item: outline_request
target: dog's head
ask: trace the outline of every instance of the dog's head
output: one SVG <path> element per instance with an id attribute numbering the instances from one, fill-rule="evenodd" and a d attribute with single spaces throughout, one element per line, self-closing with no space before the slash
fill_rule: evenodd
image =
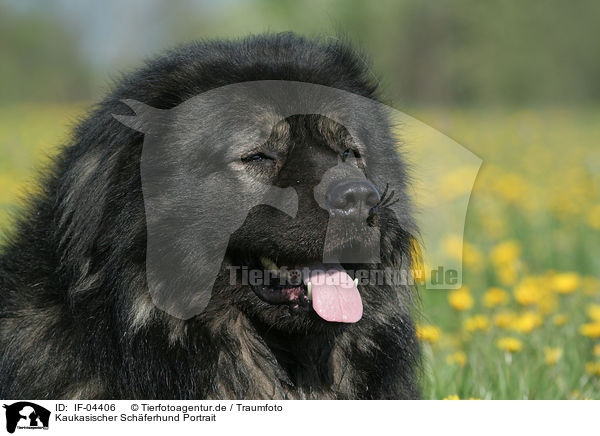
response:
<path id="1" fill-rule="evenodd" d="M 356 276 L 356 270 L 366 271 L 400 265 L 402 256 L 408 256 L 413 227 L 410 204 L 405 193 L 406 177 L 384 108 L 375 102 L 337 89 L 297 82 L 269 81 L 230 85 L 199 95 L 170 110 L 158 110 L 137 102 L 125 102 L 136 111 L 136 116 L 116 116 L 122 122 L 145 133 L 141 172 L 148 234 L 147 267 L 148 284 L 155 303 L 170 314 L 187 319 L 211 308 L 211 301 L 237 301 L 243 309 L 263 318 L 354 323 L 364 314 L 361 291 L 371 284 Z"/>

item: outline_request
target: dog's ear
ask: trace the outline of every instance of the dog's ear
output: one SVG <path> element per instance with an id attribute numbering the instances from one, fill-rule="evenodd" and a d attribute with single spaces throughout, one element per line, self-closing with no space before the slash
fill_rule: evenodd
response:
<path id="1" fill-rule="evenodd" d="M 130 107 L 135 113 L 135 115 L 124 115 L 112 114 L 113 118 L 114 118 L 123 124 L 137 131 L 148 134 L 158 131 L 164 124 L 165 117 L 167 112 L 166 110 L 157 109 L 136 100 L 128 99 L 124 99 L 120 101 Z"/>

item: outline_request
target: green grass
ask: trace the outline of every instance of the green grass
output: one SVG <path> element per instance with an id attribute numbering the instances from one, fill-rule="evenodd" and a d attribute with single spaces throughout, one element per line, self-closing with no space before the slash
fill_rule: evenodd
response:
<path id="1" fill-rule="evenodd" d="M 468 311 L 460 312 L 453 309 L 448 303 L 448 291 L 423 291 L 423 324 L 433 324 L 441 329 L 441 339 L 424 345 L 426 359 L 424 397 L 438 399 L 457 394 L 459 398 L 507 399 L 543 399 L 600 398 L 600 377 L 586 372 L 586 363 L 600 360 L 593 352 L 600 339 L 583 336 L 579 331 L 581 324 L 593 322 L 585 313 L 590 304 L 600 303 L 599 263 L 600 223 L 598 216 L 600 205 L 598 150 L 600 112 L 592 109 L 568 111 L 546 109 L 537 111 L 425 111 L 419 116 L 480 156 L 483 163 L 471 197 L 465 228 L 465 240 L 480 254 L 480 259 L 465 267 L 464 284 L 469 287 L 476 304 Z M 541 325 L 526 332 L 495 326 L 492 318 L 499 312 L 508 310 L 516 313 L 531 312 L 541 317 Z M 521 254 L 508 264 L 516 271 L 513 280 L 505 280 L 490 255 L 494 247 L 506 240 L 516 240 L 521 248 Z M 538 277 L 540 302 L 529 305 L 520 304 L 514 297 L 514 289 L 523 279 L 532 276 Z M 579 281 L 572 293 L 560 294 L 553 290 L 553 272 L 574 272 Z M 510 297 L 505 305 L 489 308 L 482 304 L 483 295 L 491 286 L 503 288 Z M 464 319 L 475 314 L 485 315 L 492 325 L 486 331 L 466 332 L 463 323 Z M 500 350 L 496 344 L 498 339 L 506 336 L 517 338 L 524 344 L 522 350 L 512 353 Z M 546 363 L 544 352 L 545 347 L 559 348 L 563 354 L 553 366 Z M 464 367 L 446 362 L 446 357 L 458 350 L 463 351 L 468 359 Z M 558 313 L 567 315 L 570 319 L 562 326 L 556 326 L 552 319 Z M 521 183 L 510 187 L 514 177 Z M 555 307 L 545 307 L 551 301 L 555 301 Z"/>

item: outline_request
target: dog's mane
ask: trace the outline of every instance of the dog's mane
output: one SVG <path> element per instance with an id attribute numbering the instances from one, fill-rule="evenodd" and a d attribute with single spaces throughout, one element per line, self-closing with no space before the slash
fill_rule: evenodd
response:
<path id="1" fill-rule="evenodd" d="M 288 335 L 260 324 L 224 301 L 214 310 L 188 322 L 174 319 L 154 308 L 145 282 L 145 219 L 139 167 L 143 136 L 114 120 L 113 114 L 131 115 L 121 99 L 135 99 L 160 109 L 169 109 L 202 92 L 232 83 L 259 80 L 291 80 L 329 86 L 371 98 L 377 97 L 377 86 L 364 58 L 338 39 L 311 40 L 288 33 L 256 36 L 236 41 L 201 42 L 185 45 L 147 63 L 142 69 L 119 80 L 110 95 L 95 106 L 74 130 L 72 139 L 42 174 L 39 191 L 29 197 L 1 251 L 0 266 L 0 396 L 42 398 L 291 398 L 413 398 L 419 395 L 415 380 L 419 354 L 411 319 L 412 291 L 372 287 L 374 313 L 349 330 L 299 338 L 290 349 Z M 382 240 L 386 265 L 397 268 L 411 253 L 408 235 L 399 230 Z M 306 359 L 291 375 L 288 360 Z M 29 380 L 26 386 L 14 380 Z"/>

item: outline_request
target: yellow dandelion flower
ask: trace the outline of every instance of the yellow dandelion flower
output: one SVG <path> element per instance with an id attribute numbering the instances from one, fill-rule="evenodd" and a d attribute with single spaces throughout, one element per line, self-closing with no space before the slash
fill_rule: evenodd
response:
<path id="1" fill-rule="evenodd" d="M 590 323 L 581 325 L 579 329 L 579 331 L 582 335 L 594 338 L 600 338 L 600 322 L 593 322 L 595 323 Z"/>
<path id="2" fill-rule="evenodd" d="M 415 266 L 412 271 L 413 280 L 414 280 L 416 284 L 421 285 L 425 284 L 425 282 L 429 280 L 430 276 L 429 271 L 430 273 L 431 269 L 428 265 L 423 262 L 417 261 Z"/>
<path id="3" fill-rule="evenodd" d="M 513 312 L 508 311 L 504 311 L 499 313 L 494 317 L 494 321 L 495 325 L 501 328 L 505 328 L 505 329 L 510 327 L 516 318 L 516 314 Z"/>
<path id="4" fill-rule="evenodd" d="M 480 331 L 484 331 L 489 329 L 490 323 L 488 318 L 484 315 L 475 315 L 464 320 L 463 325 L 465 330 L 469 332 Z"/>
<path id="5" fill-rule="evenodd" d="M 481 398 L 471 397 L 470 396 L 469 400 L 483 400 Z"/>
<path id="6" fill-rule="evenodd" d="M 542 300 L 543 296 L 542 290 L 540 288 L 538 279 L 534 277 L 527 277 L 522 280 L 514 289 L 514 294 L 515 298 L 519 304 L 524 305 L 531 305 L 539 303 Z"/>
<path id="7" fill-rule="evenodd" d="M 450 365 L 456 364 L 462 368 L 466 365 L 467 360 L 467 356 L 465 352 L 461 351 L 456 351 L 455 353 L 449 354 L 446 358 L 446 362 L 449 366 Z"/>
<path id="8" fill-rule="evenodd" d="M 480 269 L 483 265 L 483 256 L 477 247 L 467 242 L 457 235 L 451 235 L 446 238 L 443 243 L 443 248 L 446 254 L 452 258 L 460 260 L 462 259 L 464 265 L 472 269 Z"/>
<path id="9" fill-rule="evenodd" d="M 554 312 L 558 309 L 559 305 L 559 299 L 555 293 L 544 293 L 544 295 L 536 305 L 543 314 L 548 315 Z"/>
<path id="10" fill-rule="evenodd" d="M 470 193 L 472 189 L 473 175 L 477 173 L 476 169 L 470 166 L 463 166 L 443 175 L 440 181 L 439 188 L 439 194 L 445 199 L 452 199 Z"/>
<path id="11" fill-rule="evenodd" d="M 560 358 L 562 357 L 563 352 L 564 351 L 560 348 L 545 347 L 544 351 L 545 359 L 546 364 L 550 366 L 555 365 Z"/>
<path id="12" fill-rule="evenodd" d="M 596 322 L 600 322 L 600 304 L 593 304 L 595 303 L 587 305 L 587 311 L 586 309 L 587 314 L 590 318 L 591 319 Z"/>
<path id="13" fill-rule="evenodd" d="M 570 272 L 556 274 L 552 279 L 552 284 L 551 286 L 554 291 L 560 294 L 568 294 L 573 292 L 578 289 L 581 283 L 581 277 L 576 273 Z"/>
<path id="14" fill-rule="evenodd" d="M 552 319 L 553 323 L 557 326 L 562 326 L 566 324 L 569 319 L 569 316 L 565 314 L 556 314 Z"/>
<path id="15" fill-rule="evenodd" d="M 595 356 L 600 356 L 600 344 L 596 344 L 596 346 L 595 344 L 592 351 Z"/>
<path id="16" fill-rule="evenodd" d="M 471 244 L 465 242 L 463 249 L 463 261 L 464 265 L 474 270 L 479 270 L 483 267 L 484 263 L 484 258 L 481 252 L 478 248 Z"/>
<path id="17" fill-rule="evenodd" d="M 528 191 L 529 188 L 527 182 L 520 176 L 516 174 L 507 173 L 501 174 L 494 184 L 495 191 L 502 197 L 509 202 L 516 202 L 519 200 L 525 201 L 523 200 L 530 198 Z"/>
<path id="18" fill-rule="evenodd" d="M 523 347 L 523 343 L 519 340 L 515 338 L 511 337 L 504 337 L 499 339 L 496 344 L 499 349 L 506 351 L 511 353 L 520 351 Z"/>
<path id="19" fill-rule="evenodd" d="M 492 261 L 496 266 L 508 264 L 513 262 L 517 260 L 521 252 L 521 247 L 518 242 L 513 240 L 509 240 L 501 243 L 492 248 L 491 257 Z"/>
<path id="20" fill-rule="evenodd" d="M 531 311 L 523 313 L 514 319 L 510 326 L 512 330 L 523 333 L 530 333 L 534 329 L 542 325 L 542 317 L 538 313 Z"/>
<path id="21" fill-rule="evenodd" d="M 461 259 L 463 250 L 463 239 L 457 235 L 449 235 L 444 239 L 443 244 L 443 248 L 446 254 L 451 257 L 455 259 Z"/>
<path id="22" fill-rule="evenodd" d="M 426 341 L 430 343 L 434 343 L 438 341 L 440 337 L 441 333 L 440 329 L 433 325 L 419 325 L 416 330 L 417 336 L 420 339 Z"/>
<path id="23" fill-rule="evenodd" d="M 585 368 L 586 372 L 593 376 L 600 376 L 600 362 L 590 362 L 586 363 Z"/>
<path id="24" fill-rule="evenodd" d="M 455 395 L 450 395 L 442 399 L 445 400 L 459 400 L 461 399 L 457 396 L 459 395 L 453 394 Z"/>
<path id="25" fill-rule="evenodd" d="M 494 307 L 498 305 L 506 304 L 509 300 L 509 296 L 507 292 L 500 288 L 493 287 L 488 289 L 484 296 L 483 302 L 486 307 Z"/>
<path id="26" fill-rule="evenodd" d="M 456 290 L 451 291 L 448 297 L 449 303 L 455 310 L 460 311 L 468 310 L 474 306 L 474 300 L 472 296 L 468 287 L 464 286 Z"/>
<path id="27" fill-rule="evenodd" d="M 496 274 L 499 280 L 503 285 L 508 286 L 514 285 L 517 280 L 518 276 L 518 272 L 515 264 L 508 264 L 497 267 Z"/>

